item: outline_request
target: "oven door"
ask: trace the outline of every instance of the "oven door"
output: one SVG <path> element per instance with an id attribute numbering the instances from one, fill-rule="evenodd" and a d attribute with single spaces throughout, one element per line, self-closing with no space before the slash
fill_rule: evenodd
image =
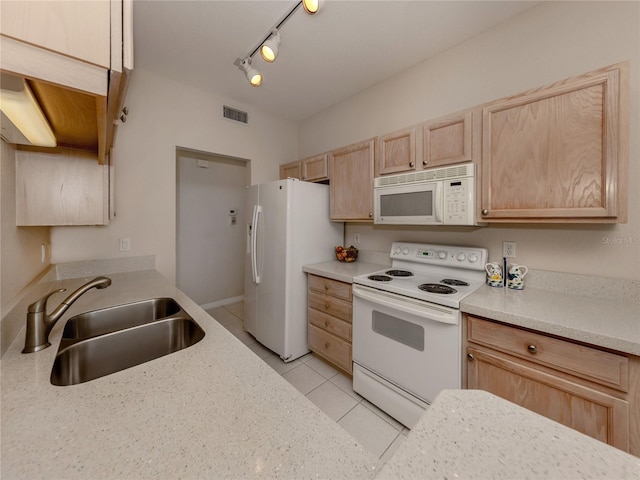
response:
<path id="1" fill-rule="evenodd" d="M 379 187 L 374 188 L 374 224 L 421 225 L 439 225 L 443 223 L 443 182 L 425 182 L 421 183 Z"/>
<path id="2" fill-rule="evenodd" d="M 444 389 L 461 389 L 461 323 L 459 310 L 401 296 L 354 284 L 353 289 L 353 361 L 389 382 L 429 403 Z"/>

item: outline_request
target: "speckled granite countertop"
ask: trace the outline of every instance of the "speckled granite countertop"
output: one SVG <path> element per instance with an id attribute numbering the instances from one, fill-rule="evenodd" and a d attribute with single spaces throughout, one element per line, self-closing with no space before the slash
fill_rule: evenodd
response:
<path id="1" fill-rule="evenodd" d="M 362 275 L 384 269 L 388 266 L 386 265 L 362 262 L 358 261 L 350 263 L 343 263 L 336 261 L 327 262 L 304 266 L 302 271 L 309 273 L 322 276 L 347 283 L 353 283 L 353 278 Z"/>
<path id="2" fill-rule="evenodd" d="M 268 478 L 307 479 L 372 478 L 377 460 L 340 427 L 186 296 L 153 270 L 139 272 L 112 274 L 113 283 L 107 290 L 90 290 L 74 304 L 52 331 L 50 348 L 31 354 L 20 354 L 24 341 L 24 328 L 1 360 L 1 476 L 7 479 L 95 478 L 99 479 L 174 478 Z M 49 376 L 65 321 L 75 314 L 94 309 L 162 296 L 175 298 L 207 332 L 204 339 L 192 347 L 132 368 L 79 385 L 64 387 L 51 386 Z M 56 281 L 50 287 L 74 289 L 87 279 Z M 66 297 L 61 293 L 51 298 L 51 307 Z"/>
<path id="3" fill-rule="evenodd" d="M 378 474 L 377 479 L 521 479 L 640 479 L 640 458 L 632 456 L 489 393 L 477 390 L 445 390 L 439 395 L 405 441 Z"/>
<path id="4" fill-rule="evenodd" d="M 523 290 L 514 290 L 506 288 L 495 288 L 484 285 L 467 297 L 461 303 L 461 310 L 464 312 L 522 327 L 634 355 L 640 355 L 640 304 L 561 292 L 557 292 L 527 287 Z"/>

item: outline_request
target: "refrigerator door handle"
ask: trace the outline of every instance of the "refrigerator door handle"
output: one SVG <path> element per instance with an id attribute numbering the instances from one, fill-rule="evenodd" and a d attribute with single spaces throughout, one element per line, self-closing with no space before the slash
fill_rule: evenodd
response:
<path id="1" fill-rule="evenodd" d="M 260 214 L 262 213 L 262 209 L 261 205 L 255 205 L 254 208 L 252 222 L 251 233 L 252 231 L 251 240 L 251 261 L 252 275 L 254 283 L 259 284 L 260 282 L 260 276 L 258 273 L 258 258 L 257 247 L 258 229 Z"/>

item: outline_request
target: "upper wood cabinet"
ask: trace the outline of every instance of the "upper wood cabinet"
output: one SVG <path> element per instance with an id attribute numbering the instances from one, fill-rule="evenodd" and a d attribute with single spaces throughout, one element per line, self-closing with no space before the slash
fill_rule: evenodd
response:
<path id="1" fill-rule="evenodd" d="M 376 138 L 341 148 L 329 153 L 330 201 L 331 220 L 339 221 L 366 222 L 373 222 L 373 182 Z"/>
<path id="2" fill-rule="evenodd" d="M 483 219 L 492 222 L 626 222 L 626 188 L 629 126 L 628 121 L 628 63 L 622 63 L 488 104 L 483 109 L 482 199 L 480 210 Z"/>
<path id="3" fill-rule="evenodd" d="M 56 153 L 16 150 L 16 226 L 90 225 L 107 225 L 113 212 L 112 207 L 111 168 L 107 165 L 98 165 L 91 153 L 78 149 L 59 149 Z"/>
<path id="4" fill-rule="evenodd" d="M 301 180 L 302 178 L 302 161 L 295 161 L 290 163 L 279 165 L 279 177 L 282 181 L 282 179 L 293 178 Z"/>
<path id="5" fill-rule="evenodd" d="M 328 180 L 328 156 L 325 152 L 325 154 L 318 155 L 302 160 L 302 180 L 312 182 L 318 182 Z"/>
<path id="6" fill-rule="evenodd" d="M 115 128 L 120 120 L 129 73 L 133 67 L 132 0 L 113 0 L 96 2 L 3 2 L 0 24 L 1 70 L 25 78 L 36 95 L 57 139 L 59 146 L 82 149 L 93 153 L 100 164 L 105 164 L 115 137 Z"/>
<path id="7" fill-rule="evenodd" d="M 474 151 L 480 147 L 475 147 L 474 140 L 474 134 L 479 136 L 479 121 L 481 112 L 477 110 L 466 110 L 464 111 L 429 121 L 422 124 L 422 157 L 421 164 L 422 168 L 440 167 L 457 163 L 475 161 L 479 154 Z"/>
<path id="8" fill-rule="evenodd" d="M 413 127 L 378 137 L 378 150 L 377 175 L 381 175 L 404 172 L 416 169 L 416 127 Z"/>

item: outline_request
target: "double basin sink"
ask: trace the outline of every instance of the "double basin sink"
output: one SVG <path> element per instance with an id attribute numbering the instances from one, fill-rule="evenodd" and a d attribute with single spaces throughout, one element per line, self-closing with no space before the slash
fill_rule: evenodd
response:
<path id="1" fill-rule="evenodd" d="M 138 302 L 106 308 L 77 315 L 67 321 L 53 366 L 50 379 L 53 385 L 65 386 L 79 384 L 135 366 L 192 346 L 204 337 L 205 333 L 195 321 L 173 298 L 155 298 Z"/>

